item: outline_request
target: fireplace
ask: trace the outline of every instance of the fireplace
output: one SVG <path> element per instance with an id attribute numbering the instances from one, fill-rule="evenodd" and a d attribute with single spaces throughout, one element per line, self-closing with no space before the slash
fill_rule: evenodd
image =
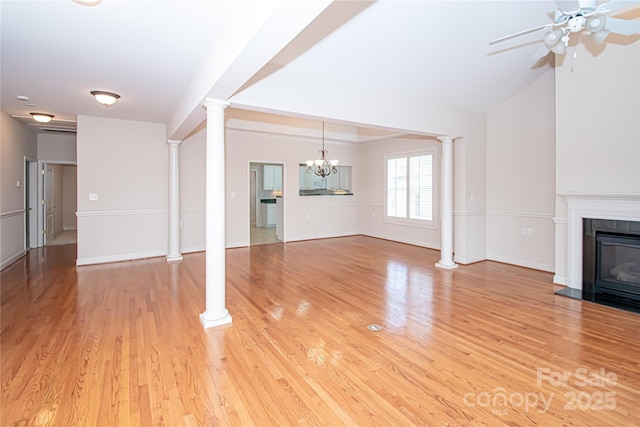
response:
<path id="1" fill-rule="evenodd" d="M 640 263 L 640 194 L 573 194 L 561 194 L 567 200 L 566 239 L 566 272 L 561 264 L 556 265 L 555 283 L 566 284 L 567 287 L 555 292 L 560 295 L 614 306 L 631 311 L 640 312 L 639 285 L 636 279 L 637 270 L 634 263 Z M 558 245 L 558 237 L 563 235 L 557 234 L 556 241 L 557 261 L 562 262 L 563 247 Z M 562 231 L 562 217 L 557 220 L 557 233 Z M 601 266 L 597 269 L 599 262 Z"/>
<path id="2" fill-rule="evenodd" d="M 582 298 L 588 300 L 629 310 L 640 312 L 640 222 L 630 221 L 583 218 L 583 247 Z"/>

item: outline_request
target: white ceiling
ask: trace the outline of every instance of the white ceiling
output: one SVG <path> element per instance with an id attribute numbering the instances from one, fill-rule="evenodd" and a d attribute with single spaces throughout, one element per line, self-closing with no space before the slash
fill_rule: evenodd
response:
<path id="1" fill-rule="evenodd" d="M 276 0 L 209 0 L 139 1 L 104 0 L 96 6 L 88 7 L 69 0 L 39 1 L 4 1 L 0 2 L 1 32 L 1 109 L 9 115 L 28 117 L 33 110 L 56 115 L 53 125 L 70 125 L 80 115 L 169 123 L 203 66 L 223 52 L 232 27 L 259 20 L 256 10 L 273 8 Z M 269 84 L 269 69 L 282 68 L 293 76 L 308 73 L 391 93 L 417 95 L 432 104 L 437 103 L 480 112 L 487 112 L 552 67 L 552 55 L 534 64 L 531 58 L 540 45 L 544 33 L 536 32 L 489 46 L 489 40 L 551 22 L 551 14 L 557 5 L 552 1 L 336 1 L 268 63 L 250 72 L 262 85 Z M 113 107 L 101 107 L 89 94 L 90 89 L 118 92 L 123 98 Z M 17 100 L 18 95 L 28 96 L 30 101 Z"/>

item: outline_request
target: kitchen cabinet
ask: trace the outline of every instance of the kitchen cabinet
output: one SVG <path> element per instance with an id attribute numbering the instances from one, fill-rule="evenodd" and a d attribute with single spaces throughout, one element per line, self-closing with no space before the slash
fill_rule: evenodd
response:
<path id="1" fill-rule="evenodd" d="M 281 165 L 263 165 L 263 190 L 282 190 L 282 173 L 283 169 Z"/>
<path id="2" fill-rule="evenodd" d="M 269 227 L 274 227 L 276 226 L 277 216 L 277 209 L 276 204 L 270 203 L 272 204 L 267 204 L 267 221 L 266 226 Z"/>
<path id="3" fill-rule="evenodd" d="M 324 178 L 316 175 L 312 172 L 308 172 L 307 166 L 303 164 L 299 164 L 299 195 L 352 195 L 352 166 L 337 166 L 337 173 L 333 173 Z"/>

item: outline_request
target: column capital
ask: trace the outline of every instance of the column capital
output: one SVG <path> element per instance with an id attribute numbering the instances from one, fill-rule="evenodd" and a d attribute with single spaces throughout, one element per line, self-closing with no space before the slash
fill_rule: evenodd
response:
<path id="1" fill-rule="evenodd" d="M 447 143 L 452 143 L 458 137 L 450 136 L 440 136 L 436 138 L 442 143 L 449 142 Z"/>
<path id="2" fill-rule="evenodd" d="M 230 103 L 227 101 L 218 99 L 210 98 L 205 98 L 205 102 L 203 103 L 203 107 L 208 110 L 208 109 L 217 107 L 218 108 L 224 111 L 229 105 Z"/>
<path id="3" fill-rule="evenodd" d="M 173 140 L 169 139 L 168 141 L 167 139 L 167 144 L 171 146 L 179 146 L 182 142 L 182 140 Z"/>

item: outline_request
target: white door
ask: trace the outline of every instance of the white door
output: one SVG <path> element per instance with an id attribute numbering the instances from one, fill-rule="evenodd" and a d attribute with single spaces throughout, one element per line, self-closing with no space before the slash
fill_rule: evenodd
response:
<path id="1" fill-rule="evenodd" d="M 27 161 L 27 170 L 25 184 L 27 213 L 26 236 L 25 241 L 28 248 L 36 248 L 38 245 L 38 200 L 38 164 L 34 161 Z"/>
<path id="2" fill-rule="evenodd" d="M 256 171 L 252 170 L 250 172 L 250 195 L 249 199 L 250 205 L 250 221 L 255 224 L 256 218 L 256 182 L 257 184 L 256 175 Z"/>
<path id="3" fill-rule="evenodd" d="M 54 236 L 54 210 L 55 206 L 54 193 L 54 169 L 48 164 L 44 164 L 44 188 L 45 188 L 43 204 L 44 204 L 45 218 L 44 227 L 45 245 L 53 240 Z"/>

